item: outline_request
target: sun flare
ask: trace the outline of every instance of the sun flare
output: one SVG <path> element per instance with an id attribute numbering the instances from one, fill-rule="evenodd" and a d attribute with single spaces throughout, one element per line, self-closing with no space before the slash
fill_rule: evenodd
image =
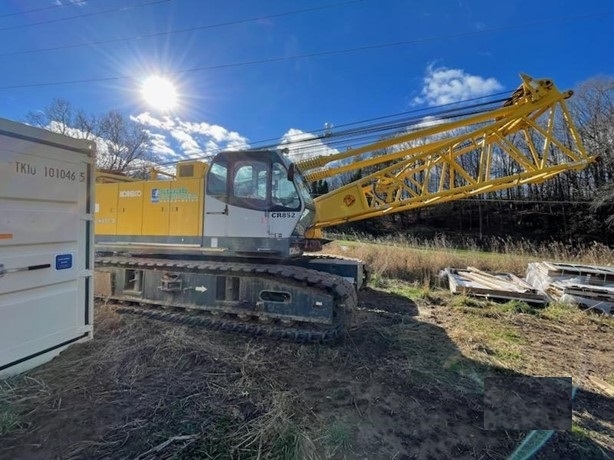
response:
<path id="1" fill-rule="evenodd" d="M 141 91 L 144 99 L 148 105 L 158 110 L 165 111 L 170 110 L 176 107 L 178 99 L 178 96 L 175 87 L 172 82 L 165 78 L 158 76 L 149 76 L 143 83 Z"/>

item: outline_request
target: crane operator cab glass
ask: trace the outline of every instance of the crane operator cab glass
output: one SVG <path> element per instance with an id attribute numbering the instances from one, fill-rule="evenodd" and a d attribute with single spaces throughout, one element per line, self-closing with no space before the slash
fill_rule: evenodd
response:
<path id="1" fill-rule="evenodd" d="M 241 152 L 221 152 L 212 161 L 206 178 L 205 223 L 205 237 L 214 237 L 226 242 L 226 246 L 231 247 L 251 245 L 263 252 L 272 248 L 283 253 L 289 250 L 289 246 L 299 245 L 306 229 L 314 222 L 314 204 L 304 179 L 292 166 L 286 157 L 275 151 L 243 151 Z M 236 238 L 242 241 L 229 241 Z M 254 239 L 248 243 L 246 238 Z"/>

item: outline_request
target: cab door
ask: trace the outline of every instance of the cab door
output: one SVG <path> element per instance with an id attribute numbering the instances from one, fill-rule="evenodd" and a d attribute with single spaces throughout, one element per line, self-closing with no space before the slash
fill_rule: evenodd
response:
<path id="1" fill-rule="evenodd" d="M 248 158 L 238 159 L 228 167 L 225 163 L 214 163 L 209 171 L 205 207 L 205 237 L 244 238 L 266 238 L 270 236 L 269 222 L 267 218 L 270 188 L 270 163 L 265 159 L 261 160 Z"/>

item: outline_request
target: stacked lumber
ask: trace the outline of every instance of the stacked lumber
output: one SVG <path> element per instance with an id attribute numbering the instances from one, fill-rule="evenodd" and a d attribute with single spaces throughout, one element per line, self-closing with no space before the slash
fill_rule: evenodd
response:
<path id="1" fill-rule="evenodd" d="M 461 269 L 447 268 L 441 273 L 442 277 L 447 277 L 450 291 L 455 294 L 461 294 L 486 298 L 496 300 L 518 300 L 530 303 L 544 304 L 548 300 L 545 294 L 536 289 L 524 280 L 510 273 L 504 273 L 490 274 L 472 267 L 467 267 L 467 269 Z"/>
<path id="2" fill-rule="evenodd" d="M 585 307 L 599 309 L 606 313 L 611 313 L 614 307 L 614 267 L 610 267 L 550 262 L 529 263 L 527 268 L 526 281 L 535 288 L 544 292 L 553 300 L 580 305 Z"/>

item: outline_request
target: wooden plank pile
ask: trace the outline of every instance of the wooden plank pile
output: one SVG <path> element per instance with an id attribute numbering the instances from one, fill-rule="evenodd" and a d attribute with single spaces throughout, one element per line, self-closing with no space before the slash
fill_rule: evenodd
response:
<path id="1" fill-rule="evenodd" d="M 447 277 L 450 291 L 455 294 L 461 294 L 497 300 L 518 300 L 535 304 L 545 304 L 548 300 L 547 296 L 521 278 L 509 273 L 490 274 L 472 267 L 467 267 L 467 269 L 461 269 L 447 268 L 440 274 L 442 278 Z"/>
<path id="2" fill-rule="evenodd" d="M 589 265 L 546 262 L 529 263 L 527 270 L 526 281 L 535 288 L 547 294 L 550 299 L 567 303 L 571 303 L 590 308 L 598 309 L 606 313 L 611 313 L 614 308 L 614 267 L 593 266 Z"/>

